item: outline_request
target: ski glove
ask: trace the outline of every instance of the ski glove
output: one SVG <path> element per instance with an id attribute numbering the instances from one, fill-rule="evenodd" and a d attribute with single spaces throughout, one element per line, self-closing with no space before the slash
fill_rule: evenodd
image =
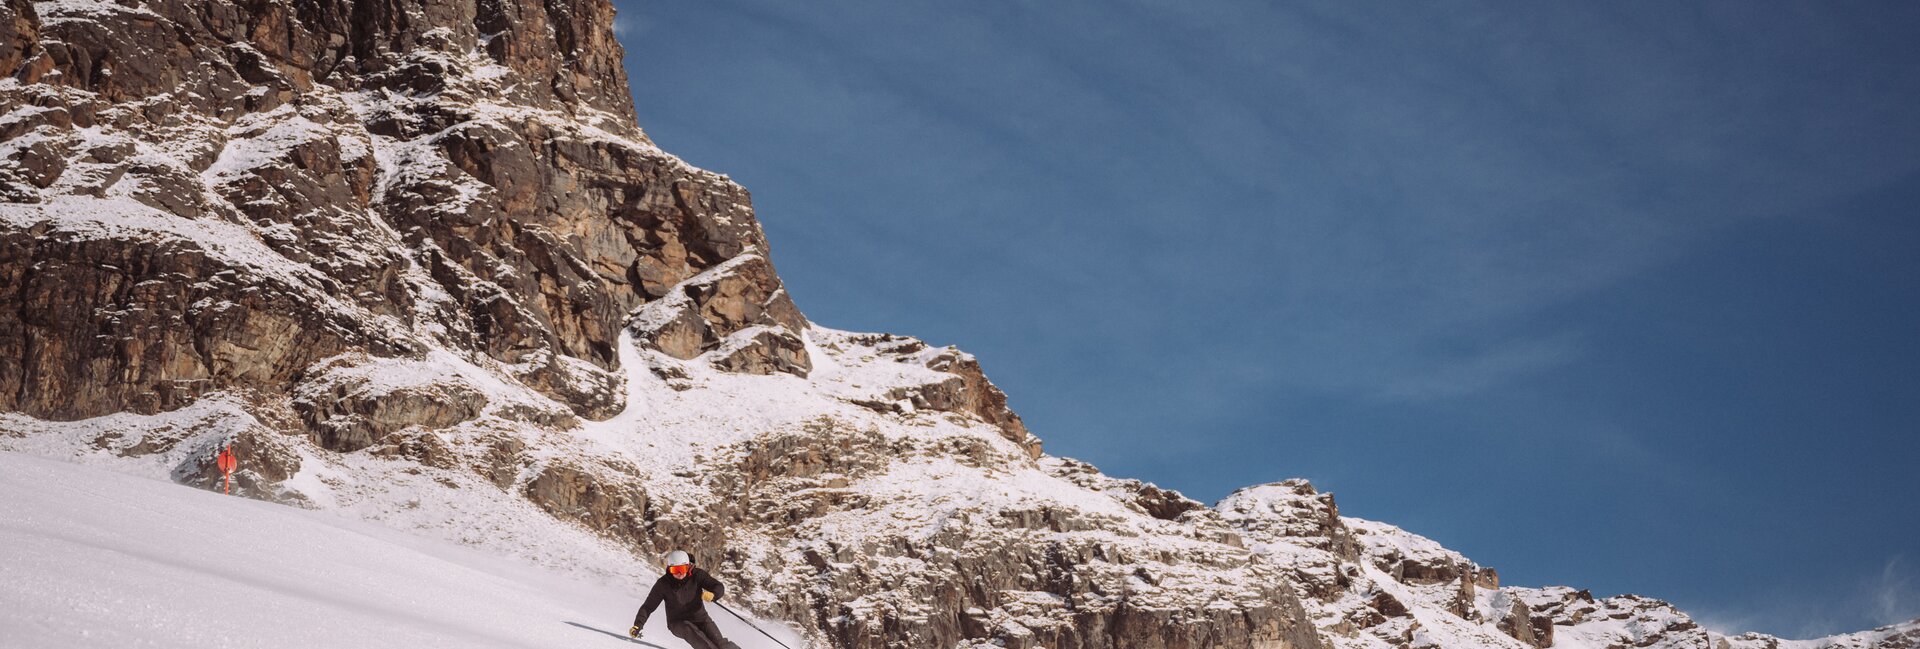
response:
<path id="1" fill-rule="evenodd" d="M 717 598 L 712 592 L 703 590 L 702 593 L 702 600 L 709 602 L 713 601 Z"/>
<path id="2" fill-rule="evenodd" d="M 637 639 L 642 635 L 641 627 L 637 626 L 632 626 L 629 631 L 629 637 Z"/>

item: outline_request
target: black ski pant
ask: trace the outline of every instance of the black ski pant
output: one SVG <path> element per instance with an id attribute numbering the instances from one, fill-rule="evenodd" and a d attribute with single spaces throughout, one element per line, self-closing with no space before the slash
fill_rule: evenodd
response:
<path id="1" fill-rule="evenodd" d="M 675 621 L 670 621 L 668 626 L 671 634 L 684 640 L 694 649 L 740 649 L 738 645 L 723 637 L 710 617 L 703 614 L 695 618 Z"/>

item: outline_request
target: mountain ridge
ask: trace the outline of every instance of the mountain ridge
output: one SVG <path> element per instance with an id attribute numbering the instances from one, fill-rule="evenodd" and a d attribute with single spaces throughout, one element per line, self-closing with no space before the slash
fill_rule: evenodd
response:
<path id="1" fill-rule="evenodd" d="M 350 515 L 544 563 L 530 513 L 581 526 L 643 557 L 685 547 L 738 587 L 740 601 L 759 613 L 795 621 L 830 646 L 1184 647 L 1457 646 L 1766 646 L 1767 639 L 1715 638 L 1664 612 L 1557 591 L 1505 591 L 1493 573 L 1399 528 L 1344 518 L 1305 482 L 1248 488 L 1211 508 L 1148 483 L 1106 476 L 1086 463 L 1048 456 L 970 354 L 901 336 L 834 331 L 809 322 L 781 284 L 746 189 L 660 150 L 636 124 L 609 3 L 597 0 L 409 2 L 7 1 L 0 23 L 0 195 L 0 447 L 212 487 L 214 451 L 231 443 L 243 458 L 239 494 Z M 1898 629 L 1862 647 L 1911 648 L 1914 634 Z M 1592 616 L 1648 623 L 1626 631 L 1582 625 Z"/>

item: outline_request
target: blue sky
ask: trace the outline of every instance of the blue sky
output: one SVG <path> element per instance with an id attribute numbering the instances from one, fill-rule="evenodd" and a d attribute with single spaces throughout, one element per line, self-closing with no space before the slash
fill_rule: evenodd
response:
<path id="1" fill-rule="evenodd" d="M 1300 476 L 1336 493 L 1344 513 L 1404 525 L 1499 569 L 1508 584 L 1563 584 L 1670 599 L 1716 628 L 1807 637 L 1920 616 L 1920 146 L 1920 3 L 1421 3 L 1087 2 L 966 4 L 620 1 L 619 27 L 641 123 L 661 146 L 750 188 L 787 287 L 812 320 L 832 327 L 911 334 L 974 352 L 1050 450 L 1212 501 L 1240 486 Z"/>

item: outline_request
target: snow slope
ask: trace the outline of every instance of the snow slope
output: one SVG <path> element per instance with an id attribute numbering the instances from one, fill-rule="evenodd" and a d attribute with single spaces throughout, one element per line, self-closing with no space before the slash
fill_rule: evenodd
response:
<path id="1" fill-rule="evenodd" d="M 332 515 L 232 497 L 140 477 L 14 453 L 0 452 L 0 546 L 7 549 L 0 563 L 0 647 L 463 647 L 651 647 L 672 649 L 687 646 L 667 633 L 662 612 L 650 620 L 645 641 L 637 645 L 623 636 L 647 583 L 615 584 L 522 563 Z M 746 649 L 778 646 L 724 612 L 713 611 L 722 631 Z M 757 622 L 796 649 L 804 644 L 779 625 Z"/>

